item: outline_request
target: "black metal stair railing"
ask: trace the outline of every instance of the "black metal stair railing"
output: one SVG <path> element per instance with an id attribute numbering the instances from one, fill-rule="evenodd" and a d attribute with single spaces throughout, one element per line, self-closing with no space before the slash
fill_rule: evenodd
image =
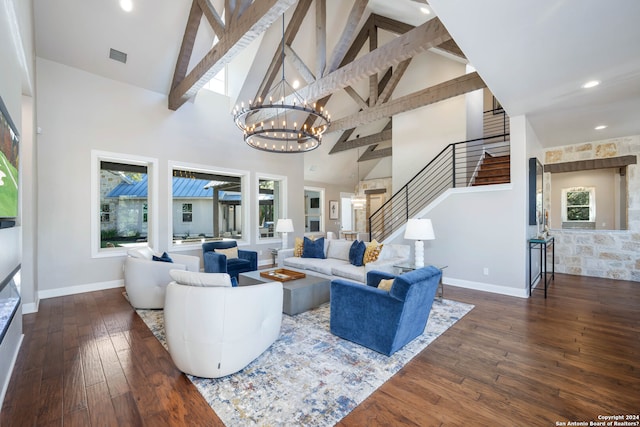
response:
<path id="1" fill-rule="evenodd" d="M 485 112 L 485 135 L 488 120 L 493 120 L 491 130 L 500 129 L 502 133 L 471 140 L 449 144 L 432 160 L 406 184 L 369 217 L 369 239 L 381 241 L 388 237 L 405 223 L 410 218 L 415 216 L 425 207 L 448 189 L 453 188 L 467 187 L 473 185 L 474 179 L 479 167 L 486 156 L 496 157 L 510 155 L 510 150 L 508 118 L 502 109 Z"/>

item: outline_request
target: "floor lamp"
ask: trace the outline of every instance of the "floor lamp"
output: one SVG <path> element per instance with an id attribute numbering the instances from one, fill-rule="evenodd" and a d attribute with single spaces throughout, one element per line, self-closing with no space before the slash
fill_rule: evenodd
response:
<path id="1" fill-rule="evenodd" d="M 282 249 L 286 249 L 288 246 L 287 232 L 293 232 L 294 230 L 293 226 L 292 219 L 278 219 L 276 226 L 276 232 L 281 233 L 282 239 Z"/>
<path id="2" fill-rule="evenodd" d="M 415 260 L 414 262 L 415 268 L 420 268 L 424 267 L 424 240 L 434 240 L 435 238 L 431 220 L 424 218 L 414 218 L 408 220 L 405 231 L 404 238 L 410 240 L 415 240 Z"/>

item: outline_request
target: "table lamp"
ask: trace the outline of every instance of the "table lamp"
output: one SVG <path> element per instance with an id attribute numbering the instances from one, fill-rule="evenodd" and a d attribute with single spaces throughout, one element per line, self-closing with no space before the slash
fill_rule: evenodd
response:
<path id="1" fill-rule="evenodd" d="M 293 232 L 294 230 L 293 226 L 292 219 L 278 219 L 275 231 L 281 233 L 282 239 L 282 249 L 286 249 L 288 247 L 287 232 Z"/>
<path id="2" fill-rule="evenodd" d="M 415 268 L 420 268 L 424 267 L 424 240 L 434 240 L 435 237 L 431 221 L 430 219 L 422 218 L 413 218 L 408 220 L 405 231 L 404 239 L 415 240 Z"/>

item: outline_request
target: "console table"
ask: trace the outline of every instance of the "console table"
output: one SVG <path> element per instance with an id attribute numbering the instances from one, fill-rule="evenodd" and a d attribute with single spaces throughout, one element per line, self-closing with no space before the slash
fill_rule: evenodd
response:
<path id="1" fill-rule="evenodd" d="M 533 282 L 544 274 L 544 297 L 547 298 L 548 281 L 547 255 L 547 251 L 549 247 L 551 248 L 552 260 L 552 265 L 551 280 L 554 280 L 555 276 L 555 254 L 554 237 L 547 237 L 545 238 L 532 238 L 528 240 L 529 250 L 529 296 L 532 296 L 532 290 Z M 532 277 L 532 253 L 535 249 L 539 249 L 540 253 L 540 272 L 534 277 Z"/>

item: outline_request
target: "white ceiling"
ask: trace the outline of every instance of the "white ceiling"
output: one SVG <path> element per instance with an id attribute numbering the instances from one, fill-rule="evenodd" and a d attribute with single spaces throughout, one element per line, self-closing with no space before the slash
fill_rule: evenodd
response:
<path id="1" fill-rule="evenodd" d="M 429 2 L 469 60 L 511 117 L 526 114 L 543 146 L 548 147 L 616 137 L 640 134 L 640 0 L 616 0 L 608 2 L 592 0 L 561 0 L 551 1 L 467 0 L 430 0 Z M 581 84 L 594 79 L 602 82 L 598 87 L 588 90 L 582 89 Z M 594 127 L 601 124 L 608 125 L 606 129 L 597 132 Z"/>
<path id="2" fill-rule="evenodd" d="M 640 16 L 640 0 L 616 0 L 609 2 L 590 0 L 523 1 L 503 0 L 429 0 L 430 4 L 473 65 L 511 116 L 526 114 L 543 145 L 547 147 L 608 138 L 640 134 L 640 25 L 636 22 Z M 36 28 L 36 52 L 38 56 L 160 93 L 168 93 L 190 6 L 192 0 L 133 0 L 134 10 L 128 14 L 121 10 L 117 0 L 34 0 Z M 357 152 L 352 151 L 326 157 L 337 136 L 338 132 L 330 135 L 318 151 L 305 154 L 306 180 L 340 183 L 356 180 L 351 176 Z M 424 4 L 408 0 L 371 0 L 368 7 L 376 13 L 417 25 L 429 18 L 415 11 Z M 207 25 L 202 25 L 192 57 L 200 58 L 211 44 L 213 36 Z M 128 53 L 127 65 L 108 59 L 110 47 Z M 329 14 L 343 6 L 345 16 L 353 3 L 335 0 L 327 9 Z M 590 79 L 602 80 L 602 85 L 588 91 L 580 88 L 581 84 Z M 593 129 L 598 124 L 608 124 L 608 129 L 597 131 Z M 361 165 L 361 176 L 375 164 Z"/>

